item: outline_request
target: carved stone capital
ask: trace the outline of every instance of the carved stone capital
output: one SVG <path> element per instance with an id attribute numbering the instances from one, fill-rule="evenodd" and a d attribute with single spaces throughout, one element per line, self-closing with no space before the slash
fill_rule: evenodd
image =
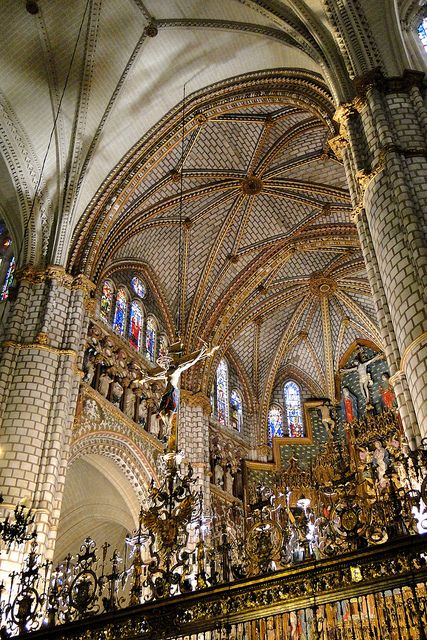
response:
<path id="1" fill-rule="evenodd" d="M 345 150 L 349 143 L 347 137 L 344 135 L 339 134 L 339 135 L 329 139 L 328 143 L 334 154 L 340 161 L 343 157 L 344 150 Z"/>
<path id="2" fill-rule="evenodd" d="M 417 87 L 421 90 L 423 86 L 424 73 L 416 70 L 406 69 L 401 76 L 391 77 L 386 77 L 380 69 L 376 68 L 354 79 L 354 84 L 358 98 L 365 98 L 368 92 L 374 88 L 381 92 L 386 94 L 393 93 L 409 92 L 413 87 Z"/>
<path id="3" fill-rule="evenodd" d="M 190 391 L 185 389 L 180 389 L 180 403 L 184 406 L 197 407 L 201 407 L 203 411 L 203 414 L 209 416 L 212 410 L 210 400 L 206 395 L 200 392 L 194 393 Z"/>

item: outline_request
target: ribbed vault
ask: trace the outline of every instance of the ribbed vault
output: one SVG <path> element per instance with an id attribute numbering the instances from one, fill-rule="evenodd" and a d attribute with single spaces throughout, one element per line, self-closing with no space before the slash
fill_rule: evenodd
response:
<path id="1" fill-rule="evenodd" d="M 276 379 L 286 366 L 298 369 L 318 395 L 335 398 L 335 371 L 343 351 L 358 337 L 381 343 L 374 318 L 374 309 L 355 227 L 351 218 L 351 206 L 342 165 L 329 148 L 328 139 L 335 134 L 332 119 L 333 105 L 324 87 L 314 75 L 280 72 L 273 74 L 255 74 L 224 83 L 187 99 L 124 159 L 84 217 L 75 237 L 75 248 L 71 259 L 74 270 L 82 269 L 97 282 L 114 266 L 143 260 L 149 267 L 172 317 L 181 309 L 181 332 L 188 348 L 197 348 L 199 338 L 220 346 L 216 359 L 208 363 L 203 371 L 193 369 L 184 386 L 208 393 L 218 361 L 225 354 L 238 362 L 247 393 L 257 398 L 263 419 L 267 412 L 270 395 Z M 181 233 L 183 268 L 178 278 L 178 246 Z"/>

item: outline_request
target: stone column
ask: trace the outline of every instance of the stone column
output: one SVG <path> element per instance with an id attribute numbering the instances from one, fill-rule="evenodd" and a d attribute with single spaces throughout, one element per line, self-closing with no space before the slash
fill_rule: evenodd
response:
<path id="1" fill-rule="evenodd" d="M 198 479 L 196 485 L 197 489 L 202 489 L 204 498 L 204 506 L 205 512 L 209 512 L 211 506 L 210 489 L 209 435 L 209 418 L 211 407 L 209 398 L 201 392 L 193 394 L 190 390 L 180 389 L 180 404 L 178 418 L 178 448 L 183 450 L 184 458 L 193 466 L 194 474 Z"/>
<path id="2" fill-rule="evenodd" d="M 62 267 L 53 266 L 41 271 L 27 269 L 18 276 L 19 286 L 16 299 L 12 305 L 3 343 L 0 364 L 0 442 L 1 450 L 0 461 L 1 489 L 5 500 L 0 518 L 22 500 L 34 511 L 40 553 L 48 559 L 52 558 L 60 512 L 68 455 L 69 442 L 77 401 L 88 315 L 87 305 L 92 303 L 93 286 L 86 278 L 69 276 Z M 18 568 L 23 552 L 15 550 L 7 556 L 3 553 L 0 564 L 3 572 Z"/>
<path id="3" fill-rule="evenodd" d="M 378 309 L 382 334 L 387 347 L 387 356 L 396 386 L 399 405 L 407 434 L 412 446 L 419 445 L 422 438 L 427 437 L 427 286 L 427 114 L 421 97 L 423 74 L 416 72 L 405 72 L 401 78 L 386 78 L 376 70 L 357 80 L 356 85 L 359 95 L 351 104 L 343 105 L 338 109 L 336 117 L 341 125 L 340 135 L 331 145 L 341 149 L 348 178 L 362 246 L 368 263 L 368 274 Z"/>

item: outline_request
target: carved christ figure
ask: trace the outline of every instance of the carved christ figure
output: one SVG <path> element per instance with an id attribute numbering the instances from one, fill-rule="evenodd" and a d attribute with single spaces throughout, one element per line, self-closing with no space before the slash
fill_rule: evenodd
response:
<path id="1" fill-rule="evenodd" d="M 371 403 L 370 402 L 370 391 L 369 387 L 373 384 L 371 376 L 367 369 L 368 365 L 375 361 L 383 358 L 382 354 L 378 354 L 366 361 L 362 361 L 360 355 L 355 356 L 355 362 L 354 366 L 347 368 L 340 369 L 345 373 L 353 371 L 357 371 L 359 379 L 359 384 L 362 394 L 365 399 L 367 404 Z"/>
<path id="2" fill-rule="evenodd" d="M 144 384 L 148 381 L 157 380 L 164 380 L 168 383 L 159 404 L 158 415 L 165 425 L 169 438 L 168 449 L 176 445 L 172 441 L 175 437 L 171 430 L 173 417 L 177 410 L 179 394 L 179 384 L 182 373 L 200 361 L 209 357 L 219 348 L 218 346 L 208 349 L 208 345 L 205 342 L 199 350 L 186 355 L 180 355 L 182 352 L 182 343 L 176 343 L 170 347 L 169 351 L 161 354 L 160 360 L 162 366 L 150 376 L 144 377 L 138 384 Z"/>

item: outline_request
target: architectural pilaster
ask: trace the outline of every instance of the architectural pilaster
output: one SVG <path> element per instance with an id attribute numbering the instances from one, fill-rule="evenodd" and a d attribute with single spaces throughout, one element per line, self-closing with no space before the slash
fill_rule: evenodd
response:
<path id="1" fill-rule="evenodd" d="M 204 509 L 207 513 L 211 507 L 210 488 L 209 436 L 209 416 L 211 412 L 210 399 L 203 393 L 194 393 L 181 388 L 180 395 L 178 438 L 178 449 L 182 449 L 184 457 L 193 467 L 194 475 L 197 479 L 196 488 L 202 489 L 204 498 Z"/>
<path id="2" fill-rule="evenodd" d="M 427 218 L 427 131 L 425 124 L 427 115 L 421 99 L 422 74 L 407 71 L 401 78 L 386 78 L 378 72 L 371 72 L 356 82 L 359 95 L 351 105 L 345 105 L 338 110 L 337 117 L 341 125 L 342 155 L 349 181 L 357 226 L 368 267 L 368 274 L 378 310 L 380 325 L 407 435 L 413 447 L 427 436 L 427 390 L 425 383 L 427 372 L 427 244 L 426 240 Z"/>
<path id="3" fill-rule="evenodd" d="M 72 277 L 61 267 L 52 266 L 43 271 L 27 269 L 18 274 L 19 285 L 3 343 L 0 365 L 0 378 L 2 382 L 0 393 L 0 428 L 1 446 L 0 469 L 2 491 L 4 498 L 3 513 L 23 500 L 34 511 L 39 548 L 48 560 L 52 557 L 61 505 L 70 438 L 80 381 L 84 339 L 86 333 L 89 309 L 92 305 L 93 285 L 84 276 Z M 14 552 L 3 562 L 2 569 L 7 572 L 20 560 L 20 553 Z"/>

